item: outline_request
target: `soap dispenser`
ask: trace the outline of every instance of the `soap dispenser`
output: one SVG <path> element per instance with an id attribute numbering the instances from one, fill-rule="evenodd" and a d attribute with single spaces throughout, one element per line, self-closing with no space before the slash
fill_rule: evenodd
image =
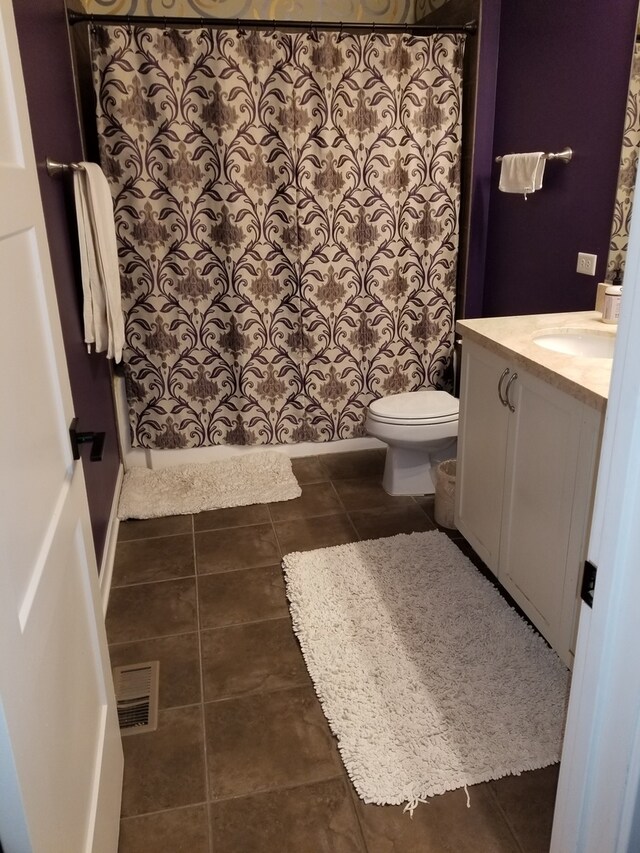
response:
<path id="1" fill-rule="evenodd" d="M 602 315 L 602 322 L 609 324 L 618 324 L 622 291 L 622 280 L 621 269 L 619 268 L 615 271 L 615 275 L 612 284 L 607 287 L 605 291 Z"/>

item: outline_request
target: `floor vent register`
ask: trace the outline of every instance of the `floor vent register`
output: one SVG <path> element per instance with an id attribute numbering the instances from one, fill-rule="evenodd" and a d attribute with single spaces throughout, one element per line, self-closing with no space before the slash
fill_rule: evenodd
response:
<path id="1" fill-rule="evenodd" d="M 122 736 L 154 731 L 157 729 L 158 709 L 159 660 L 117 667 L 113 668 L 113 674 L 119 724 Z"/>

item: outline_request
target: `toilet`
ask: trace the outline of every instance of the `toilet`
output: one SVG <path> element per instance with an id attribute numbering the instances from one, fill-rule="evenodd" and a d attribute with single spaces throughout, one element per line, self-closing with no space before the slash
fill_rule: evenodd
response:
<path id="1" fill-rule="evenodd" d="M 435 492 L 434 474 L 437 464 L 445 459 L 455 457 L 458 429 L 459 400 L 447 392 L 435 390 L 421 390 L 384 396 L 372 402 L 368 409 L 365 425 L 368 434 L 388 444 L 383 481 L 384 490 L 391 495 L 414 495 L 431 494 Z"/>

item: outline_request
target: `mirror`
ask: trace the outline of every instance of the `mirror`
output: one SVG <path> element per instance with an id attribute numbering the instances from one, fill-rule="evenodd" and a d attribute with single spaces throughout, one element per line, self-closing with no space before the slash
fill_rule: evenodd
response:
<path id="1" fill-rule="evenodd" d="M 636 40 L 630 78 L 621 151 L 618 181 L 618 188 L 615 201 L 606 276 L 606 281 L 613 281 L 618 270 L 624 271 L 628 241 L 634 191 L 640 146 L 640 35 L 636 35 Z"/>

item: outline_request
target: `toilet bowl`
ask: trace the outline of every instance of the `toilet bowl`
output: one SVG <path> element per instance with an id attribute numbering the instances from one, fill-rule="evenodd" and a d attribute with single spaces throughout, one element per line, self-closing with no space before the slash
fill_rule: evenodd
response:
<path id="1" fill-rule="evenodd" d="M 433 494 L 435 490 L 433 471 L 440 461 L 455 456 L 458 428 L 459 401 L 447 392 L 434 390 L 422 390 L 385 396 L 373 401 L 368 408 L 365 425 L 368 434 L 388 444 L 382 487 L 391 495 L 406 495 Z"/>

